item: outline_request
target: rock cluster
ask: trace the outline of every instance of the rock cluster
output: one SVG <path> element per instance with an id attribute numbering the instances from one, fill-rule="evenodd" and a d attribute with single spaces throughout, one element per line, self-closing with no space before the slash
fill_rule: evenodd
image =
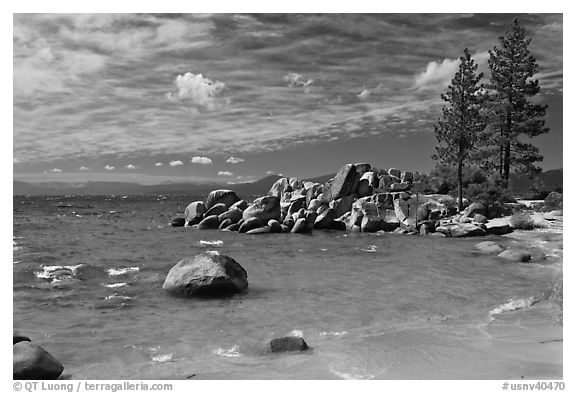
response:
<path id="1" fill-rule="evenodd" d="M 256 199 L 250 203 L 240 199 L 232 190 L 216 190 L 211 192 L 205 201 L 196 201 L 187 206 L 183 218 L 176 218 L 171 221 L 171 226 L 197 226 L 199 230 L 216 229 L 252 234 L 260 234 L 284 232 L 307 233 L 317 229 L 344 230 L 359 232 L 395 231 L 404 233 L 425 234 L 438 233 L 448 237 L 479 236 L 489 234 L 502 234 L 510 232 L 512 228 L 491 225 L 487 217 L 492 214 L 481 204 L 473 203 L 457 216 L 457 200 L 449 195 L 433 194 L 425 195 L 417 192 L 419 183 L 414 181 L 414 175 L 410 172 L 392 168 L 385 170 L 377 169 L 366 163 L 345 164 L 333 178 L 323 184 L 303 181 L 296 178 L 280 178 L 272 186 L 267 195 Z"/>

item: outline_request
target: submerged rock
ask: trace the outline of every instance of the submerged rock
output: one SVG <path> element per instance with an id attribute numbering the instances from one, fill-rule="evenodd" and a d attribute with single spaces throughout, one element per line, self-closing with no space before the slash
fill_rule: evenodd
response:
<path id="1" fill-rule="evenodd" d="M 298 352 L 305 351 L 311 349 L 302 337 L 287 336 L 289 337 L 285 337 L 275 338 L 269 341 L 266 345 L 265 352 L 269 353 L 292 352 Z"/>
<path id="2" fill-rule="evenodd" d="M 504 247 L 492 241 L 484 241 L 486 242 L 482 242 L 475 245 L 475 248 L 484 254 L 498 254 L 504 251 Z"/>
<path id="3" fill-rule="evenodd" d="M 62 373 L 64 369 L 63 365 L 44 349 L 39 346 L 28 341 L 21 341 L 13 345 L 13 379 L 26 380 L 34 380 L 57 379 Z"/>
<path id="4" fill-rule="evenodd" d="M 216 251 L 208 251 L 201 254 L 183 259 L 170 269 L 163 285 L 163 289 L 174 294 L 186 296 L 197 296 L 212 295 L 216 296 L 229 295 L 246 291 L 248 287 L 247 274 L 244 268 L 232 258 Z"/>
<path id="5" fill-rule="evenodd" d="M 499 254 L 498 253 L 498 257 L 511 261 L 516 262 L 528 262 L 531 260 L 531 256 L 528 252 L 520 250 L 507 249 Z"/>

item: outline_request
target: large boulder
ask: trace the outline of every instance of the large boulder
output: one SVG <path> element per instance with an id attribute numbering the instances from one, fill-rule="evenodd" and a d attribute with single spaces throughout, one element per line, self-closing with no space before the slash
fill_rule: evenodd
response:
<path id="1" fill-rule="evenodd" d="M 528 262 L 531 260 L 531 256 L 528 252 L 521 250 L 508 249 L 498 254 L 498 257 L 514 262 Z"/>
<path id="2" fill-rule="evenodd" d="M 275 196 L 279 198 L 281 198 L 284 193 L 289 185 L 288 180 L 287 178 L 282 177 L 275 182 L 270 189 L 268 193 L 269 196 Z"/>
<path id="3" fill-rule="evenodd" d="M 170 269 L 162 288 L 171 293 L 184 296 L 197 296 L 212 295 L 216 296 L 229 295 L 246 291 L 248 287 L 247 274 L 244 268 L 232 258 L 216 251 L 207 251 L 201 254 L 183 259 Z"/>
<path id="4" fill-rule="evenodd" d="M 182 217 L 176 217 L 171 220 L 169 225 L 173 227 L 181 227 L 185 226 L 186 222 L 186 220 Z"/>
<path id="5" fill-rule="evenodd" d="M 408 171 L 406 171 L 402 173 L 401 178 L 401 182 L 405 182 L 412 183 L 414 178 L 413 175 L 413 173 Z"/>
<path id="6" fill-rule="evenodd" d="M 213 206 L 218 203 L 223 203 L 227 209 L 235 203 L 241 200 L 234 191 L 226 189 L 217 189 L 219 190 L 214 190 L 210 192 L 207 198 L 205 205 L 206 209 L 210 209 Z"/>
<path id="7" fill-rule="evenodd" d="M 486 231 L 478 226 L 470 223 L 444 223 L 436 228 L 436 232 L 441 233 L 448 237 L 468 237 L 481 236 L 486 235 Z"/>
<path id="8" fill-rule="evenodd" d="M 504 251 L 504 247 L 492 241 L 485 241 L 475 245 L 475 248 L 479 251 L 484 254 L 498 254 Z"/>
<path id="9" fill-rule="evenodd" d="M 184 217 L 189 226 L 196 225 L 201 221 L 206 210 L 204 202 L 200 201 L 196 201 L 189 204 L 186 208 L 184 213 Z"/>
<path id="10" fill-rule="evenodd" d="M 308 229 L 307 223 L 305 218 L 299 218 L 294 224 L 290 231 L 293 233 L 305 233 L 309 232 Z"/>
<path id="11" fill-rule="evenodd" d="M 247 202 L 245 200 L 241 200 L 237 202 L 230 206 L 230 209 L 234 209 L 232 208 L 238 209 L 242 211 L 246 209 L 248 206 Z"/>
<path id="12" fill-rule="evenodd" d="M 330 202 L 329 207 L 336 211 L 336 217 L 339 217 L 348 212 L 351 211 L 353 203 L 355 198 L 355 193 L 338 199 L 336 199 Z"/>
<path id="13" fill-rule="evenodd" d="M 486 207 L 482 204 L 478 203 L 472 203 L 465 209 L 463 213 L 466 217 L 470 217 L 473 218 L 476 214 L 480 214 L 484 216 L 487 216 L 487 211 Z"/>
<path id="14" fill-rule="evenodd" d="M 350 194 L 356 190 L 359 178 L 358 174 L 357 174 L 355 165 L 351 164 L 347 164 L 340 169 L 332 180 L 328 187 L 324 187 L 324 193 L 328 200 L 331 201 Z"/>
<path id="15" fill-rule="evenodd" d="M 318 183 L 314 183 L 311 187 L 306 189 L 306 206 L 309 206 L 312 200 L 317 199 L 317 197 L 321 194 L 322 194 L 323 189 L 323 185 L 322 185 Z"/>
<path id="16" fill-rule="evenodd" d="M 400 182 L 401 175 L 401 171 L 395 168 L 390 168 L 388 171 L 388 175 L 392 177 L 392 179 L 396 182 Z"/>
<path id="17" fill-rule="evenodd" d="M 31 339 L 27 336 L 25 336 L 19 333 L 15 332 L 13 332 L 13 344 L 15 344 L 22 341 L 26 341 L 31 342 Z"/>
<path id="18" fill-rule="evenodd" d="M 62 373 L 64 369 L 63 365 L 44 349 L 39 346 L 28 341 L 21 341 L 13 345 L 13 379 L 18 380 L 38 380 L 57 379 Z"/>
<path id="19" fill-rule="evenodd" d="M 280 200 L 277 196 L 266 196 L 255 199 L 243 212 L 243 217 L 245 220 L 249 218 L 256 217 L 261 219 L 267 222 L 267 221 L 271 219 L 280 220 L 281 217 Z"/>
<path id="20" fill-rule="evenodd" d="M 294 199 L 289 206 L 289 207 L 287 211 L 287 215 L 291 216 L 294 213 L 300 210 L 301 209 L 306 207 L 306 197 L 304 196 L 299 196 L 295 198 Z"/>
<path id="21" fill-rule="evenodd" d="M 387 192 L 390 190 L 390 186 L 395 182 L 393 178 L 390 175 L 386 174 L 382 174 L 378 175 L 378 182 L 377 191 L 380 192 Z"/>
<path id="22" fill-rule="evenodd" d="M 403 183 L 393 183 L 389 188 L 391 192 L 393 192 L 408 191 L 410 188 L 410 183 L 406 182 L 401 182 Z"/>
<path id="23" fill-rule="evenodd" d="M 497 235 L 504 235 L 510 233 L 514 231 L 510 225 L 507 217 L 502 219 L 495 219 L 491 220 L 486 223 L 487 233 Z"/>

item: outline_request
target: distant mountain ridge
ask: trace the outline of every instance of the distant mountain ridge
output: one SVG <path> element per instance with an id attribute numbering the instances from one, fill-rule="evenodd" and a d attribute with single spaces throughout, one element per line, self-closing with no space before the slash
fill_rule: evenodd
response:
<path id="1" fill-rule="evenodd" d="M 13 195 L 112 195 L 182 194 L 206 194 L 215 189 L 231 189 L 240 195 L 251 196 L 267 194 L 271 187 L 282 176 L 276 175 L 270 175 L 254 182 L 233 184 L 213 183 L 166 183 L 154 185 L 146 185 L 124 182 L 88 182 L 84 184 L 73 184 L 57 182 L 35 184 L 19 181 L 13 181 Z M 510 183 L 512 192 L 517 194 L 528 190 L 534 183 L 539 183 L 549 190 L 563 189 L 563 169 L 554 169 L 534 175 L 525 175 L 511 174 Z M 322 184 L 334 177 L 335 173 L 303 180 Z"/>

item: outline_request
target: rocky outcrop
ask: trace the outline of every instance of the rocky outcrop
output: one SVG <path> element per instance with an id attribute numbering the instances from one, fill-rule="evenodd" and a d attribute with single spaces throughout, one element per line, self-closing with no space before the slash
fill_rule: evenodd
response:
<path id="1" fill-rule="evenodd" d="M 514 262 L 528 262 L 532 259 L 530 253 L 520 250 L 508 249 L 498 254 L 498 257 Z"/>
<path id="2" fill-rule="evenodd" d="M 251 217 L 247 219 L 240 225 L 240 226 L 238 230 L 239 233 L 245 233 L 254 229 L 256 229 L 262 227 L 266 225 L 266 221 L 260 218 L 256 217 Z"/>
<path id="3" fill-rule="evenodd" d="M 504 251 L 504 247 L 492 241 L 484 241 L 486 242 L 482 242 L 475 245 L 475 248 L 479 251 L 484 254 L 498 254 Z"/>
<path id="4" fill-rule="evenodd" d="M 287 336 L 289 337 L 285 337 L 275 338 L 271 340 L 266 344 L 265 348 L 265 352 L 269 353 L 292 352 L 297 352 L 306 351 L 311 349 L 302 337 Z"/>
<path id="5" fill-rule="evenodd" d="M 64 369 L 63 365 L 44 349 L 37 345 L 29 341 L 19 341 L 13 345 L 13 379 L 20 380 L 40 380 L 57 379 L 62 373 Z"/>
<path id="6" fill-rule="evenodd" d="M 347 164 L 338 171 L 332 181 L 328 183 L 324 186 L 324 196 L 330 201 L 349 195 L 356 190 L 359 178 L 354 164 Z"/>
<path id="7" fill-rule="evenodd" d="M 220 226 L 220 222 L 217 215 L 212 215 L 212 216 L 208 216 L 201 221 L 198 225 L 198 229 L 201 230 L 205 230 L 216 229 Z"/>
<path id="8" fill-rule="evenodd" d="M 244 268 L 233 259 L 228 256 L 215 251 L 208 251 L 201 254 L 183 259 L 171 268 L 163 284 L 163 289 L 173 294 L 185 296 L 218 296 L 229 295 L 246 291 L 248 287 L 247 274 Z"/>

